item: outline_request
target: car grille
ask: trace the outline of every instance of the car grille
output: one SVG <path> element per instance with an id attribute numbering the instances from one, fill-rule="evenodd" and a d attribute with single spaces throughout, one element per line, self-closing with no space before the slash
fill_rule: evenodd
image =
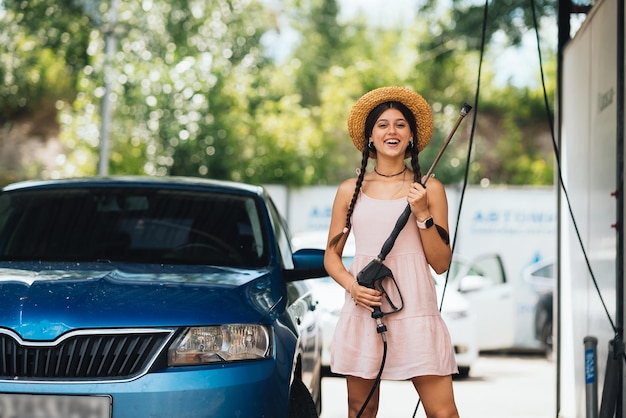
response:
<path id="1" fill-rule="evenodd" d="M 0 331 L 0 379 L 22 379 L 51 381 L 58 380 L 122 380 L 134 378 L 146 373 L 164 346 L 173 334 L 173 330 L 134 330 L 78 331 L 65 335 L 62 339 L 49 343 L 40 343 L 24 342 L 11 333 Z"/>

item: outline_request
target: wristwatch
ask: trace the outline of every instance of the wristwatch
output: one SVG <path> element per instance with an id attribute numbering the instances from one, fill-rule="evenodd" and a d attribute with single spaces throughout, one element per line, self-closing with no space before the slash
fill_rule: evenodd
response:
<path id="1" fill-rule="evenodd" d="M 433 226 L 434 224 L 434 222 L 432 216 L 429 216 L 429 217 L 422 222 L 421 223 L 418 219 L 417 221 L 417 225 L 419 229 L 427 229 Z"/>

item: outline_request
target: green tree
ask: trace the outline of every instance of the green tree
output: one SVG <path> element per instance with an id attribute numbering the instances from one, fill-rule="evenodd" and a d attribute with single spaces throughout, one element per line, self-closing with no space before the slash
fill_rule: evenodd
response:
<path id="1" fill-rule="evenodd" d="M 87 50 L 90 33 L 82 28 L 91 26 L 89 20 L 82 12 L 81 7 L 73 2 L 51 2 L 47 0 L 20 1 L 16 0 L 2 0 L 3 7 L 0 11 L 0 42 L 3 46 L 0 52 L 0 95 L 3 99 L 0 105 L 0 121 L 17 118 L 34 111 L 41 107 L 53 107 L 56 100 L 72 100 L 75 94 L 75 83 L 77 76 L 88 61 Z"/>
<path id="2" fill-rule="evenodd" d="M 535 24 L 533 14 L 533 4 L 538 22 L 555 20 L 557 2 L 553 0 L 536 0 L 532 2 L 521 0 L 507 0 L 495 2 L 472 2 L 464 0 L 453 0 L 449 12 L 450 16 L 440 36 L 444 41 L 458 39 L 463 39 L 470 50 L 479 50 L 482 42 L 482 30 L 484 25 L 486 42 L 489 43 L 497 32 L 505 35 L 510 46 L 520 45 L 524 34 L 530 29 L 535 29 Z M 428 0 L 426 8 L 433 9 L 440 4 L 437 0 Z"/>
<path id="3" fill-rule="evenodd" d="M 124 2 L 120 3 L 120 26 L 128 29 L 119 39 L 119 48 L 113 63 L 114 72 L 113 97 L 115 112 L 112 132 L 111 173 L 144 173 L 154 175 L 199 175 L 225 179 L 230 178 L 235 166 L 241 163 L 239 151 L 247 138 L 247 129 L 241 128 L 249 122 L 246 93 L 254 76 L 265 63 L 259 40 L 269 26 L 269 16 L 258 2 L 234 2 L 217 0 L 207 3 L 186 1 L 170 2 L 162 1 L 150 3 Z M 66 140 L 71 135 L 78 138 L 71 144 L 74 149 L 78 142 L 97 147 L 99 118 L 92 110 L 92 104 L 98 102 L 103 70 L 102 37 L 100 33 L 92 42 L 100 46 L 93 49 L 89 71 L 82 73 L 80 83 L 82 95 L 88 99 L 67 110 L 63 120 L 89 125 L 91 129 L 83 129 L 75 125 L 68 125 Z M 93 160 L 79 170 L 93 173 Z"/>
<path id="4" fill-rule="evenodd" d="M 319 91 L 319 75 L 325 72 L 334 65 L 342 65 L 341 60 L 346 34 L 343 26 L 336 22 L 339 8 L 336 0 L 290 0 L 285 2 L 284 8 L 288 11 L 290 25 L 301 34 L 300 41 L 292 56 L 302 64 L 296 76 L 296 85 L 302 96 L 302 104 L 316 106 L 320 104 Z"/>
<path id="5" fill-rule="evenodd" d="M 463 102 L 473 102 L 479 56 L 468 36 L 449 37 L 452 20 L 450 16 L 425 7 L 416 16 L 412 26 L 371 27 L 362 15 L 349 22 L 338 23 L 336 0 L 291 0 L 278 12 L 255 0 L 227 1 L 155 0 L 151 2 L 120 1 L 117 50 L 111 62 L 113 116 L 110 170 L 113 174 L 189 175 L 263 183 L 283 183 L 293 185 L 336 183 L 355 173 L 361 159 L 347 134 L 346 117 L 354 101 L 366 91 L 384 85 L 405 85 L 422 93 L 433 106 L 436 129 L 430 146 L 421 155 L 422 170 L 426 172 L 455 120 Z M 26 97 L 28 101 L 12 109 L 23 109 L 47 96 L 60 113 L 61 137 L 68 151 L 57 159 L 60 164 L 55 176 L 95 174 L 100 137 L 100 104 L 104 91 L 102 83 L 105 69 L 104 34 L 108 19 L 107 4 L 88 1 L 54 2 L 46 9 L 43 1 L 22 2 L 11 0 L 1 18 L 0 36 L 16 35 L 0 64 L 6 81 L 7 68 L 22 77 L 17 84 L 7 83 L 15 98 Z M 533 90 L 493 86 L 491 68 L 485 65 L 474 148 L 470 168 L 471 181 L 512 182 L 516 184 L 547 182 L 552 173 L 545 145 L 537 142 L 546 129 L 542 122 L 542 96 Z M 437 168 L 435 175 L 445 183 L 459 182 L 464 174 L 472 118 L 467 119 Z M 274 30 L 282 12 L 300 32 L 299 43 L 285 62 L 273 63 L 264 47 L 263 36 Z M 29 71 L 47 80 L 25 95 Z M 65 32 L 58 50 L 50 48 L 55 38 L 47 39 L 47 33 Z M 64 83 L 52 81 L 59 72 L 65 72 Z M 54 16 L 42 25 L 36 24 L 47 16 Z"/>

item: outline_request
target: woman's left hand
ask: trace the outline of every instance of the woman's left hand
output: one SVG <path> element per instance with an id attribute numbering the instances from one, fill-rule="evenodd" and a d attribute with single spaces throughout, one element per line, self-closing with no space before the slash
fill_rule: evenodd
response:
<path id="1" fill-rule="evenodd" d="M 426 188 L 417 182 L 412 183 L 407 196 L 407 200 L 412 212 L 417 219 L 424 219 L 430 216 L 428 206 L 428 200 Z"/>

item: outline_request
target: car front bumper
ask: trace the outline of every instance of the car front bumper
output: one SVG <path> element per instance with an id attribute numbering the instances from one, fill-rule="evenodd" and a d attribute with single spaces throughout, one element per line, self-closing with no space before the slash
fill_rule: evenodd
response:
<path id="1" fill-rule="evenodd" d="M 73 383 L 37 383 L 21 381 L 0 381 L 0 394 L 20 393 L 33 395 L 33 404 L 42 398 L 36 395 L 108 395 L 112 401 L 112 418 L 159 418 L 234 417 L 287 417 L 289 378 L 281 378 L 276 371 L 276 363 L 272 360 L 265 360 L 207 367 L 190 367 L 172 368 L 159 372 L 147 374 L 135 380 L 123 382 Z M 85 418 L 98 416 L 94 414 Z"/>

